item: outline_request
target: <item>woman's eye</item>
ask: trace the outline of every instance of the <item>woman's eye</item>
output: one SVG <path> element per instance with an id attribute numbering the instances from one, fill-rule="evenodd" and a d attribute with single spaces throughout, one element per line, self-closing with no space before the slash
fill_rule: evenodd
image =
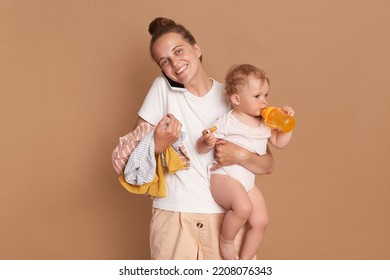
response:
<path id="1" fill-rule="evenodd" d="M 175 52 L 177 55 L 182 53 L 184 51 L 181 49 L 177 49 Z"/>

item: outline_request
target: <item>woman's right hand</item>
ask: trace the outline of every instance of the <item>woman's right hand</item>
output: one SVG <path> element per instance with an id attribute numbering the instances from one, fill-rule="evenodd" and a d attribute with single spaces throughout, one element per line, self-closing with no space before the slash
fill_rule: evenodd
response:
<path id="1" fill-rule="evenodd" d="M 154 134 L 155 150 L 155 154 L 159 154 L 167 148 L 176 142 L 179 138 L 182 125 L 172 114 L 168 114 L 168 115 L 163 117 L 160 121 L 155 129 Z"/>

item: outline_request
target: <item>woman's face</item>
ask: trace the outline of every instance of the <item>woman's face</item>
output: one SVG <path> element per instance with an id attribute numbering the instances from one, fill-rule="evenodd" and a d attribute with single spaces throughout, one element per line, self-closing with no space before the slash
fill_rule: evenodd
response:
<path id="1" fill-rule="evenodd" d="M 185 85 L 190 83 L 195 78 L 199 68 L 201 52 L 198 44 L 192 45 L 185 40 L 180 34 L 174 33 L 168 33 L 163 35 L 158 39 L 156 41 L 152 47 L 152 54 L 154 59 L 166 75 L 171 79 Z"/>

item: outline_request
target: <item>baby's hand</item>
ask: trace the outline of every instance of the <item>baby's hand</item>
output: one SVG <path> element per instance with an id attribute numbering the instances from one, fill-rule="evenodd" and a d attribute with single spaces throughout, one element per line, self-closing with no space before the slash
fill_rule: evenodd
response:
<path id="1" fill-rule="evenodd" d="M 205 129 L 202 133 L 203 138 L 203 142 L 208 146 L 214 146 L 217 140 L 212 133 L 218 129 L 214 126 L 209 129 Z"/>
<path id="2" fill-rule="evenodd" d="M 293 117 L 295 113 L 292 107 L 285 105 L 283 105 L 282 108 L 283 112 L 284 112 L 289 115 Z"/>

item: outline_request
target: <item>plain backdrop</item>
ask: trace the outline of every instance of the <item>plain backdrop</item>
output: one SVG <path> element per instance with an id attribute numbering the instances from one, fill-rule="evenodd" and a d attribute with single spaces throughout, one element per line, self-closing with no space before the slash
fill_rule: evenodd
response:
<path id="1" fill-rule="evenodd" d="M 211 77 L 222 82 L 226 71 L 233 64 L 250 63 L 265 69 L 271 78 L 270 103 L 276 105 L 289 104 L 295 108 L 297 123 L 293 141 L 285 150 L 273 150 L 276 166 L 274 174 L 256 177 L 256 181 L 265 196 L 270 214 L 270 224 L 264 241 L 258 252 L 258 259 L 390 259 L 390 116 L 389 77 L 390 69 L 389 2 L 385 0 L 356 1 L 348 0 L 204 0 L 192 1 L 172 0 L 158 1 L 0 0 L 0 12 L 0 259 L 149 259 L 148 229 L 151 212 L 151 201 L 148 197 L 130 194 L 120 185 L 111 163 L 111 154 L 119 138 L 132 130 L 140 106 L 153 80 L 161 72 L 150 57 L 148 25 L 157 16 L 169 17 L 184 25 L 192 32 L 202 49 L 205 68 Z"/>

